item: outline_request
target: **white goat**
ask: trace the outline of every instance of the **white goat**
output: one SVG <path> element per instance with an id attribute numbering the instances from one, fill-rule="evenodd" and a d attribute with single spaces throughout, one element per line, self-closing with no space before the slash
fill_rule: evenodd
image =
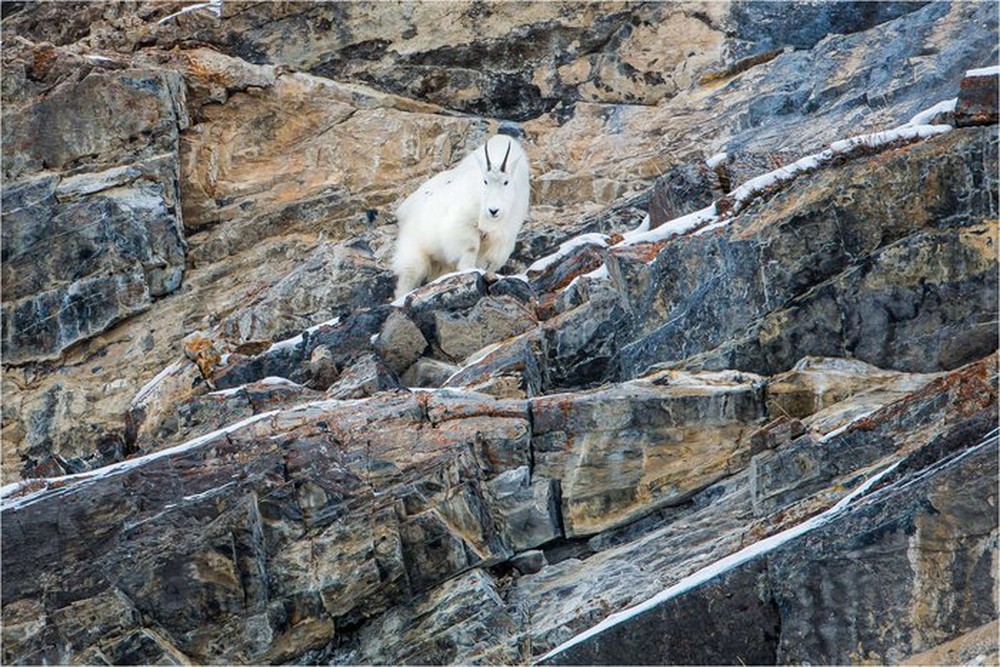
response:
<path id="1" fill-rule="evenodd" d="M 511 137 L 498 134 L 464 158 L 458 165 L 431 178 L 405 199 L 396 212 L 400 231 L 392 267 L 397 277 L 396 298 L 401 297 L 427 280 L 457 270 L 477 268 L 493 273 L 504 265 L 513 251 L 517 235 L 528 213 L 530 168 L 527 157 L 520 145 Z M 495 160 L 498 155 L 504 155 L 498 165 Z"/>

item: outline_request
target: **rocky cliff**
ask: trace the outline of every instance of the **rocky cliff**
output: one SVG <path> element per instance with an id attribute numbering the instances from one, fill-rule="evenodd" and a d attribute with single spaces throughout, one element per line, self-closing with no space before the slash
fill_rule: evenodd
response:
<path id="1" fill-rule="evenodd" d="M 323 3 L 5 3 L 3 7 L 2 658 L 7 663 L 699 663 L 996 662 L 998 606 L 998 261 L 997 5 L 990 3 Z M 413 188 L 498 130 L 520 136 L 532 163 L 532 212 L 504 275 L 452 274 L 391 304 L 394 208 Z"/>

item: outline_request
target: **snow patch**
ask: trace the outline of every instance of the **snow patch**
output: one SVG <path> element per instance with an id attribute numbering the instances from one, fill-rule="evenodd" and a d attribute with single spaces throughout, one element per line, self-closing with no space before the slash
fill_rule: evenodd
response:
<path id="1" fill-rule="evenodd" d="M 705 208 L 669 221 L 652 230 L 641 230 L 641 226 L 635 230 L 624 234 L 624 239 L 616 245 L 623 247 L 641 243 L 651 243 L 656 242 L 687 233 L 692 230 L 707 223 L 714 222 L 717 218 L 716 207 L 714 203 Z"/>
<path id="2" fill-rule="evenodd" d="M 722 152 L 714 155 L 705 160 L 705 164 L 708 168 L 713 170 L 723 163 L 728 161 L 729 157 L 727 152 Z"/>
<path id="3" fill-rule="evenodd" d="M 245 389 L 245 385 L 242 385 L 222 390 L 218 390 L 208 393 L 207 396 L 226 397 L 231 396 L 237 394 L 241 392 Z"/>
<path id="4" fill-rule="evenodd" d="M 274 351 L 297 346 L 303 342 L 306 335 L 312 334 L 323 327 L 333 327 L 339 325 L 341 318 L 338 316 L 331 319 L 310 327 L 303 332 L 295 336 L 275 342 L 268 348 L 268 351 Z"/>
<path id="5" fill-rule="evenodd" d="M 217 18 L 221 17 L 222 5 L 223 0 L 210 0 L 210 1 L 186 7 L 159 20 L 156 24 L 162 24 L 178 16 L 191 12 L 203 9 L 207 9 L 213 13 Z"/>
<path id="6" fill-rule="evenodd" d="M 937 114 L 954 108 L 956 99 L 942 101 L 917 114 L 904 125 L 891 130 L 852 137 L 831 143 L 828 149 L 805 156 L 792 163 L 746 181 L 728 195 L 737 211 L 747 202 L 765 190 L 777 184 L 789 181 L 802 174 L 818 170 L 838 155 L 846 152 L 860 145 L 876 148 L 901 139 L 926 138 L 952 130 L 951 126 L 926 124 Z M 710 207 L 672 220 L 651 231 L 640 227 L 625 234 L 621 245 L 659 241 L 674 235 L 686 234 L 699 227 L 696 234 L 700 235 L 729 223 L 730 215 L 720 219 L 714 202 Z M 729 157 L 724 152 L 707 159 L 706 163 L 713 168 Z"/>
<path id="7" fill-rule="evenodd" d="M 968 77 L 974 77 L 995 76 L 1000 75 L 1000 66 L 990 66 L 992 67 L 979 68 L 966 71 L 965 76 Z"/>
<path id="8" fill-rule="evenodd" d="M 275 385 L 298 387 L 298 384 L 285 378 L 278 376 L 268 376 L 258 381 L 259 384 L 277 386 Z"/>
<path id="9" fill-rule="evenodd" d="M 275 342 L 268 348 L 268 351 L 276 351 L 291 347 L 297 346 L 303 343 L 304 339 L 304 335 L 301 333 L 295 336 Z"/>
<path id="10" fill-rule="evenodd" d="M 957 97 L 952 99 L 943 101 L 929 108 L 922 111 L 915 115 L 908 121 L 907 125 L 916 126 L 929 124 L 934 117 L 942 113 L 953 112 L 957 105 Z"/>
<path id="11" fill-rule="evenodd" d="M 912 125 L 906 124 L 895 129 L 871 134 L 861 135 L 830 143 L 830 149 L 836 154 L 847 152 L 856 147 L 862 145 L 874 148 L 902 139 L 926 138 L 949 131 L 953 128 L 948 125 Z M 920 112 L 916 117 L 922 116 L 924 112 Z"/>
<path id="12" fill-rule="evenodd" d="M 572 238 L 562 243 L 557 251 L 549 255 L 543 257 L 537 260 L 529 266 L 527 270 L 535 273 L 544 271 L 550 266 L 567 256 L 576 248 L 583 245 L 597 245 L 600 247 L 607 247 L 607 238 L 604 234 L 596 233 L 587 233 Z"/>
<path id="13" fill-rule="evenodd" d="M 87 54 L 83 57 L 93 62 L 98 62 L 115 63 L 118 62 L 111 58 L 105 56 L 93 54 Z"/>

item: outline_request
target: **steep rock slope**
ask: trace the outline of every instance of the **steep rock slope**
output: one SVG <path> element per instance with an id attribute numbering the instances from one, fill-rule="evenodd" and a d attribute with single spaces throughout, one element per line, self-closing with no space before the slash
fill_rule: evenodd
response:
<path id="1" fill-rule="evenodd" d="M 996 648 L 980 639 L 997 617 L 997 180 L 996 71 L 965 72 L 997 61 L 997 8 L 985 3 L 773 4 L 526 4 L 212 3 L 25 4 L 5 12 L 3 250 L 3 657 L 6 662 L 662 663 L 899 661 L 932 650 L 996 659 Z M 454 274 L 391 304 L 392 207 L 423 177 L 458 159 L 497 127 L 497 119 L 516 120 L 533 164 L 533 214 L 506 277 Z"/>

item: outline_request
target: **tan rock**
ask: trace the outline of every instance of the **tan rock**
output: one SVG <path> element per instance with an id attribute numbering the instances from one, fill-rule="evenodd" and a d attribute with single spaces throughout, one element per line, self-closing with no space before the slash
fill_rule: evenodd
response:
<path id="1" fill-rule="evenodd" d="M 653 509 L 680 502 L 698 490 L 745 465 L 750 451 L 749 437 L 764 411 L 760 377 L 730 373 L 695 375 L 670 373 L 586 393 L 557 395 L 531 399 L 536 474 L 562 480 L 563 519 L 567 536 L 590 535 L 625 523 Z"/>

